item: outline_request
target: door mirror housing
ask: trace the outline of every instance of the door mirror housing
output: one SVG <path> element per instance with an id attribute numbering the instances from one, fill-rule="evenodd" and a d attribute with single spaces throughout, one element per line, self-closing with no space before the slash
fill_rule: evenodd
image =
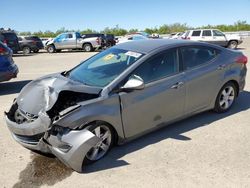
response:
<path id="1" fill-rule="evenodd" d="M 140 77 L 136 75 L 132 75 L 134 76 L 131 76 L 127 82 L 126 82 L 124 86 L 121 87 L 122 92 L 123 91 L 134 90 L 140 90 L 144 89 L 145 85 L 143 79 Z"/>

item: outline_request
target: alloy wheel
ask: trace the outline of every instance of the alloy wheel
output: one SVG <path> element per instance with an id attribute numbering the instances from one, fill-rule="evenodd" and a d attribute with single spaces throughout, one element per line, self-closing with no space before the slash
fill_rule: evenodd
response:
<path id="1" fill-rule="evenodd" d="M 92 148 L 90 150 L 86 155 L 87 159 L 92 160 L 90 161 L 95 161 L 103 157 L 108 151 L 110 147 L 112 139 L 112 135 L 110 130 L 107 126 L 103 125 L 99 125 L 101 126 L 97 126 L 92 132 L 94 134 L 102 140 L 99 142 Z"/>
<path id="2" fill-rule="evenodd" d="M 235 97 L 235 91 L 233 87 L 232 86 L 229 86 L 225 87 L 223 91 L 222 91 L 220 96 L 219 103 L 220 107 L 224 110 L 228 110 L 226 109 L 230 108 L 234 101 Z"/>

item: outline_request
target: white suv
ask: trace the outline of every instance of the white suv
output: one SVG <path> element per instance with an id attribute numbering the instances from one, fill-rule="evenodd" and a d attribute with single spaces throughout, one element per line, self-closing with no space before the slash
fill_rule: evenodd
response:
<path id="1" fill-rule="evenodd" d="M 216 44 L 221 46 L 226 47 L 233 49 L 237 48 L 237 46 L 243 42 L 241 37 L 237 35 L 226 35 L 220 31 L 216 29 L 198 29 L 194 30 L 190 30 L 186 31 L 182 38 L 182 39 L 186 39 L 190 40 L 206 42 Z"/>

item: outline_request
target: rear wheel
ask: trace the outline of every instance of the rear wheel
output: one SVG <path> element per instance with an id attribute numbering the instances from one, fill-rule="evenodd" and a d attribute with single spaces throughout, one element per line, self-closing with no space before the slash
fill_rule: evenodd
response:
<path id="1" fill-rule="evenodd" d="M 232 42 L 231 40 L 228 44 L 228 48 L 232 49 L 236 49 L 238 45 L 238 42 L 234 40 Z"/>
<path id="2" fill-rule="evenodd" d="M 94 162 L 104 157 L 112 147 L 114 144 L 115 137 L 114 136 L 114 132 L 111 126 L 105 123 L 101 122 L 98 122 L 94 124 L 89 126 L 88 130 L 90 131 L 98 137 L 101 138 L 101 141 L 96 144 L 95 146 L 90 149 L 86 155 L 84 160 L 84 164 L 89 164 Z"/>
<path id="3" fill-rule="evenodd" d="M 23 48 L 23 54 L 27 55 L 31 53 L 31 51 L 30 47 L 26 46 L 24 47 Z"/>
<path id="4" fill-rule="evenodd" d="M 229 110 L 233 104 L 237 95 L 237 90 L 234 83 L 230 82 L 227 83 L 227 84 L 223 86 L 223 87 L 220 91 L 217 97 L 214 109 L 216 112 L 221 113 L 225 112 Z"/>
<path id="5" fill-rule="evenodd" d="M 83 50 L 87 52 L 91 52 L 93 49 L 92 45 L 90 44 L 84 44 L 83 46 Z"/>

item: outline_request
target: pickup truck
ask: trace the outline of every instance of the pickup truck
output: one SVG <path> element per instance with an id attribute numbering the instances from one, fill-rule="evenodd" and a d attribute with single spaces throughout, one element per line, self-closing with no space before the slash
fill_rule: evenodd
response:
<path id="1" fill-rule="evenodd" d="M 61 50 L 68 49 L 81 49 L 87 52 L 93 51 L 101 47 L 101 39 L 98 37 L 94 37 L 83 39 L 80 34 L 81 33 L 75 32 L 66 32 L 68 33 L 63 33 L 59 35 L 55 38 L 47 42 L 45 48 L 49 53 L 60 52 Z"/>
<path id="2" fill-rule="evenodd" d="M 206 42 L 216 44 L 225 47 L 233 49 L 236 49 L 238 45 L 242 43 L 243 42 L 241 37 L 238 35 L 226 35 L 217 29 L 196 29 L 194 30 L 189 30 L 185 32 L 182 36 L 182 40 L 183 39 Z"/>

